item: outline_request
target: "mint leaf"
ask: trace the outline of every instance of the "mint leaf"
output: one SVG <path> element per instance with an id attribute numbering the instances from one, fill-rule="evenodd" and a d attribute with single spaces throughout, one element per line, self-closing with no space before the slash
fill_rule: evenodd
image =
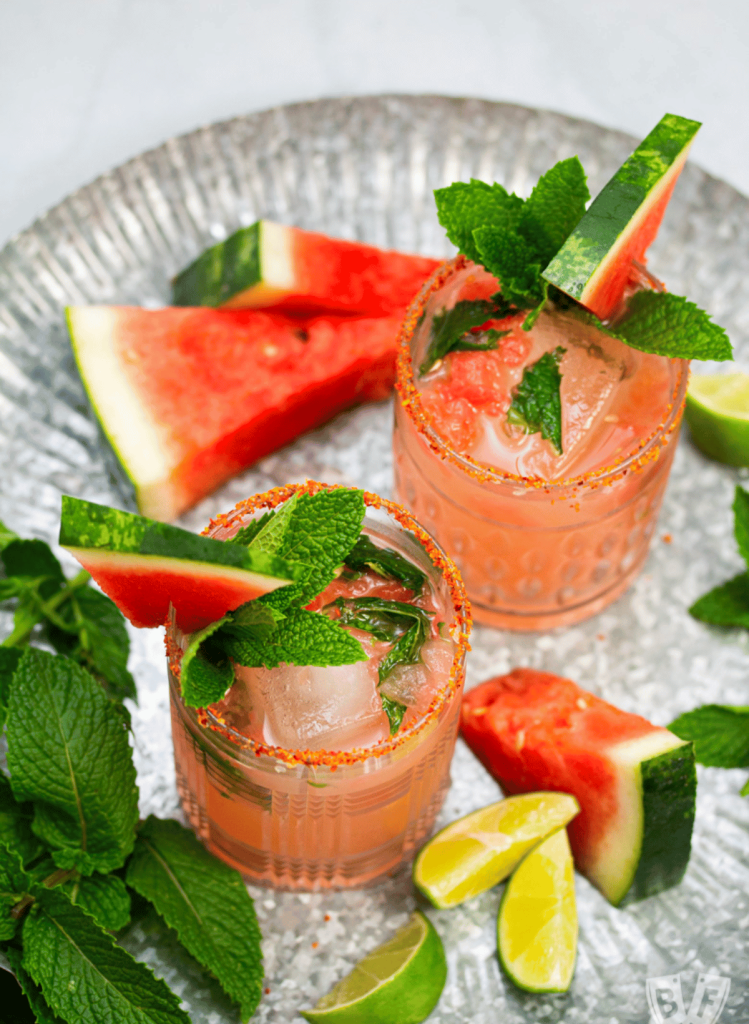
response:
<path id="1" fill-rule="evenodd" d="M 402 723 L 404 717 L 407 710 L 407 706 L 389 697 L 384 693 L 380 693 L 383 709 L 388 717 L 390 736 L 395 735 L 398 731 Z"/>
<path id="2" fill-rule="evenodd" d="M 22 965 L 22 954 L 20 950 L 10 946 L 5 951 L 19 986 L 27 1000 L 37 1024 L 65 1024 L 51 1009 L 44 999 L 39 988 L 24 969 Z"/>
<path id="3" fill-rule="evenodd" d="M 228 614 L 223 621 L 222 629 L 224 633 L 240 639 L 261 639 L 274 631 L 278 623 L 284 620 L 285 614 L 272 606 L 253 600 L 246 603 Z"/>
<path id="4" fill-rule="evenodd" d="M 302 592 L 300 603 L 305 604 L 327 587 L 359 536 L 365 511 L 363 491 L 344 488 L 337 488 L 312 494 L 299 493 L 277 511 L 276 515 L 255 539 L 250 550 L 254 551 L 256 544 L 266 554 L 272 554 L 293 565 L 299 562 L 316 570 Z"/>
<path id="5" fill-rule="evenodd" d="M 122 614 L 114 603 L 105 595 L 87 586 L 71 593 L 69 599 L 58 608 L 59 622 L 67 626 L 67 631 L 52 622 L 47 624 L 47 636 L 54 649 L 79 662 L 100 682 L 111 696 L 121 699 L 127 697 L 136 701 L 137 693 L 134 679 L 127 668 L 130 646 L 129 637 Z"/>
<path id="6" fill-rule="evenodd" d="M 324 615 L 299 608 L 287 610 L 286 617 L 269 637 L 255 641 L 248 639 L 241 640 L 227 637 L 223 640 L 224 649 L 235 661 L 244 666 L 273 668 L 283 663 L 305 666 L 336 666 L 367 660 L 367 656 L 358 640 Z"/>
<path id="7" fill-rule="evenodd" d="M 679 716 L 668 728 L 682 739 L 693 741 L 696 760 L 703 765 L 730 768 L 749 767 L 749 707 L 708 704 Z"/>
<path id="8" fill-rule="evenodd" d="M 53 890 L 39 892 L 38 901 L 24 921 L 22 966 L 40 988 L 44 998 L 54 1012 L 71 1024 L 189 1024 L 189 1017 L 179 1007 L 179 999 L 144 965 L 136 961 L 126 952 L 78 906 L 73 905 L 63 893 Z"/>
<path id="9" fill-rule="evenodd" d="M 17 534 L 12 531 L 0 520 L 0 553 L 13 541 L 19 539 Z"/>
<path id="10" fill-rule="evenodd" d="M 174 929 L 183 945 L 219 982 L 230 997 L 240 1004 L 242 1021 L 249 1019 L 259 1003 L 263 974 L 259 929 L 252 901 L 239 874 L 209 854 L 192 833 L 174 821 L 161 821 L 151 815 L 142 827 L 127 870 L 127 883 L 141 895 L 150 901 L 169 926 Z"/>
<path id="11" fill-rule="evenodd" d="M 745 797 L 749 796 L 749 780 L 748 779 L 740 791 L 740 795 Z"/>
<path id="12" fill-rule="evenodd" d="M 749 493 L 739 486 L 736 486 L 732 508 L 734 513 L 734 532 L 740 554 L 746 563 L 749 564 Z"/>
<path id="13" fill-rule="evenodd" d="M 13 938 L 19 922 L 11 916 L 11 908 L 18 903 L 31 886 L 31 880 L 24 871 L 19 851 L 0 843 L 0 941 L 7 941 Z"/>
<path id="14" fill-rule="evenodd" d="M 512 400 L 507 416 L 508 423 L 521 427 L 528 433 L 540 432 L 543 438 L 550 441 L 558 455 L 562 455 L 562 433 L 560 389 L 561 379 L 559 363 L 566 349 L 558 347 L 552 352 L 547 352 L 535 363 L 525 368 L 521 382 L 513 391 Z"/>
<path id="15" fill-rule="evenodd" d="M 346 557 L 345 564 L 349 569 L 362 572 L 369 569 L 388 579 L 395 579 L 413 592 L 415 597 L 421 594 L 426 578 L 425 574 L 401 554 L 392 549 L 378 547 L 366 534 L 361 534 L 355 545 Z"/>
<path id="16" fill-rule="evenodd" d="M 48 596 L 66 581 L 59 562 L 47 544 L 40 540 L 26 540 L 16 539 L 7 544 L 0 555 L 2 559 L 7 575 L 30 578 L 46 578 L 52 586 L 47 586 L 44 596 Z"/>
<path id="17" fill-rule="evenodd" d="M 669 293 L 643 290 L 636 293 L 629 299 L 627 315 L 609 331 L 630 346 L 638 350 L 671 358 L 711 360 L 731 360 L 733 355 L 731 344 L 723 328 L 711 321 L 708 314 L 686 299 Z"/>
<path id="18" fill-rule="evenodd" d="M 18 803 L 13 795 L 9 779 L 0 772 L 0 843 L 18 851 L 24 864 L 34 859 L 43 849 L 41 842 L 32 832 L 33 809 L 32 803 Z"/>
<path id="19" fill-rule="evenodd" d="M 509 194 L 499 183 L 487 184 L 472 178 L 469 183 L 458 182 L 434 192 L 439 222 L 445 229 L 448 237 L 458 250 L 474 262 L 482 263 L 481 256 L 475 244 L 473 233 L 475 229 L 487 225 L 510 228 L 515 227 L 523 207 L 523 200 L 513 194 Z"/>
<path id="20" fill-rule="evenodd" d="M 9 647 L 0 647 L 0 733 L 4 727 L 7 708 L 13 676 L 22 653 L 21 649 Z"/>
<path id="21" fill-rule="evenodd" d="M 231 540 L 232 543 L 236 543 L 245 546 L 249 546 L 250 544 L 271 518 L 276 514 L 271 510 L 266 512 L 257 519 L 250 521 L 246 526 L 241 528 Z"/>
<path id="22" fill-rule="evenodd" d="M 507 229 L 487 226 L 474 230 L 474 239 L 479 250 L 484 267 L 500 281 L 502 288 L 502 297 L 509 303 L 520 309 L 535 307 L 545 296 L 544 285 L 540 275 L 541 265 L 532 246 L 520 235 Z"/>
<path id="23" fill-rule="evenodd" d="M 126 885 L 117 875 L 106 875 L 97 872 L 90 876 L 84 876 L 60 886 L 74 905 L 79 906 L 87 913 L 103 928 L 109 931 L 119 931 L 129 923 L 131 901 Z"/>
<path id="24" fill-rule="evenodd" d="M 535 257 L 543 268 L 553 259 L 585 212 L 590 195 L 586 181 L 586 175 L 579 160 L 577 156 L 559 162 L 541 177 L 522 208 L 516 229 L 531 246 Z"/>
<path id="25" fill-rule="evenodd" d="M 689 609 L 689 614 L 699 620 L 713 625 L 729 627 L 740 626 L 749 629 L 749 575 L 745 572 L 716 587 L 698 599 Z"/>
<path id="26" fill-rule="evenodd" d="M 479 336 L 470 333 L 472 328 L 480 327 L 492 318 L 507 313 L 491 300 L 462 300 L 450 309 L 444 309 L 433 317 L 429 341 L 424 358 L 419 368 L 419 372 L 422 376 L 440 359 L 444 358 L 450 351 L 469 350 L 488 350 L 498 348 L 498 338 L 511 332 L 507 331 L 493 331 L 482 341 Z"/>
<path id="27" fill-rule="evenodd" d="M 180 670 L 180 685 L 183 701 L 189 706 L 200 708 L 208 706 L 222 699 L 227 690 L 234 682 L 234 668 L 220 638 L 216 636 L 229 617 L 225 616 L 190 637 L 190 641 L 183 655 Z"/>
<path id="28" fill-rule="evenodd" d="M 123 716 L 86 671 L 70 660 L 28 647 L 24 652 L 14 676 L 7 717 L 8 758 L 13 792 L 17 799 L 35 801 L 34 832 L 52 848 L 56 865 L 65 868 L 75 867 L 85 875 L 97 870 L 106 873 L 121 866 L 134 845 L 134 831 L 138 816 L 134 767 Z"/>

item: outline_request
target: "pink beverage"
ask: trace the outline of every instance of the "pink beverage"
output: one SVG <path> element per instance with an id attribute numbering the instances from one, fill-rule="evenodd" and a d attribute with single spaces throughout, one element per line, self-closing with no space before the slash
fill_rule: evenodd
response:
<path id="1" fill-rule="evenodd" d="M 522 315 L 491 325 L 511 332 L 498 340 L 497 351 L 455 352 L 420 374 L 435 315 L 463 300 L 488 298 L 499 290 L 498 282 L 482 268 L 459 256 L 436 272 L 412 305 L 401 333 L 394 438 L 396 495 L 447 549 L 461 570 L 476 618 L 487 624 L 517 630 L 539 630 L 575 623 L 600 611 L 627 588 L 645 561 L 671 465 L 688 382 L 688 362 L 639 352 L 601 333 L 572 310 L 544 310 L 529 333 L 522 330 Z M 539 433 L 528 433 L 507 420 L 513 393 L 525 371 L 546 353 L 557 353 L 561 375 L 562 455 Z"/>
<path id="2" fill-rule="evenodd" d="M 235 667 L 236 681 L 222 701 L 199 713 L 182 703 L 179 685 L 179 661 L 187 640 L 174 628 L 168 634 L 172 723 L 178 786 L 185 814 L 208 848 L 252 881 L 288 890 L 344 889 L 376 883 L 410 860 L 431 830 L 449 784 L 449 767 L 457 733 L 470 619 L 462 583 L 453 564 L 409 514 L 395 505 L 365 492 L 367 511 L 363 530 L 377 546 L 397 551 L 427 576 L 420 596 L 370 570 L 358 576 L 343 572 L 309 607 L 336 618 L 337 599 L 374 597 L 407 602 L 428 614 L 430 627 L 417 664 L 398 666 L 378 690 L 378 665 L 392 645 L 351 626 L 351 630 L 362 643 L 369 660 L 339 667 L 317 668 L 281 665 L 274 669 Z M 227 540 L 258 513 L 288 499 L 300 487 L 284 487 L 247 500 L 211 524 L 210 535 Z M 392 736 L 379 692 L 407 706 L 399 730 Z"/>

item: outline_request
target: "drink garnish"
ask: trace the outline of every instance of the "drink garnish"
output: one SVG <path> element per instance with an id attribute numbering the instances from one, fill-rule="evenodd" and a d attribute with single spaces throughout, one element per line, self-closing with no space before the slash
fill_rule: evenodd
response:
<path id="1" fill-rule="evenodd" d="M 668 728 L 682 739 L 691 741 L 694 745 L 695 761 L 704 765 L 729 769 L 738 768 L 749 768 L 749 707 L 708 704 L 682 714 Z M 742 796 L 749 796 L 749 779 L 740 791 Z"/>
<path id="2" fill-rule="evenodd" d="M 466 257 L 482 265 L 501 282 L 503 299 L 518 311 L 529 311 L 522 326 L 528 331 L 549 300 L 560 305 L 577 305 L 578 293 L 555 271 L 562 253 L 572 246 L 578 230 L 596 208 L 596 199 L 586 215 L 585 204 L 589 195 L 582 168 L 577 157 L 562 161 L 541 177 L 527 201 L 508 193 L 501 185 L 478 182 L 457 183 L 435 191 L 439 219 L 450 239 Z M 672 358 L 724 360 L 732 358 L 732 348 L 724 330 L 693 304 L 667 292 L 641 292 L 633 298 L 622 322 L 612 325 L 589 312 L 599 329 L 638 349 Z M 682 145 L 681 124 L 697 125 L 667 114 L 655 131 L 672 131 Z M 628 160 L 597 199 L 603 197 L 614 183 L 624 188 L 618 177 L 630 166 Z M 644 193 L 647 199 L 651 194 L 664 204 L 669 195 L 652 188 Z M 628 217 L 640 224 L 626 203 L 626 218 L 620 226 L 622 231 L 629 227 Z M 656 172 L 664 177 L 672 164 L 661 160 Z M 613 253 L 619 236 L 616 231 L 608 243 Z M 628 275 L 631 261 L 626 261 Z"/>
<path id="3" fill-rule="evenodd" d="M 496 300 L 462 300 L 457 302 L 455 306 L 435 314 L 432 321 L 429 344 L 423 360 L 419 368 L 419 373 L 423 375 L 430 370 L 435 363 L 453 351 L 484 351 L 497 349 L 499 338 L 511 332 L 490 327 L 484 331 L 477 330 L 488 322 L 505 317 L 510 312 L 508 304 L 502 301 L 502 296 L 498 295 Z"/>
<path id="4" fill-rule="evenodd" d="M 734 466 L 749 466 L 749 375 L 740 371 L 728 374 L 691 375 L 684 415 L 695 444 L 709 457 Z"/>
<path id="5" fill-rule="evenodd" d="M 540 432 L 543 438 L 550 442 L 558 455 L 562 455 L 562 408 L 560 395 L 561 377 L 559 363 L 566 350 L 560 346 L 551 352 L 546 352 L 533 364 L 524 369 L 522 380 L 512 393 L 512 401 L 507 413 L 507 422 L 512 425 L 521 427 L 526 433 Z"/>
<path id="6" fill-rule="evenodd" d="M 328 607 L 338 610 L 339 622 L 368 632 L 380 640 L 395 643 L 379 664 L 378 673 L 380 687 L 399 665 L 416 664 L 420 659 L 420 651 L 430 632 L 430 613 L 418 607 L 402 602 L 374 597 L 365 597 L 349 599 L 340 597 Z M 381 693 L 384 708 L 390 723 L 390 732 L 393 736 L 400 726 L 406 710 L 405 705 Z"/>
<path id="7" fill-rule="evenodd" d="M 346 569 L 360 572 L 369 569 L 386 578 L 396 580 L 412 591 L 416 598 L 421 594 L 426 578 L 425 574 L 394 549 L 377 547 L 364 533 L 359 538 L 345 559 Z"/>
<path id="8" fill-rule="evenodd" d="M 702 596 L 689 608 L 689 612 L 693 617 L 709 624 L 720 626 L 740 626 L 749 629 L 749 572 L 744 571 L 725 583 L 721 584 Z M 733 505 L 734 519 L 734 532 L 740 554 L 749 567 L 749 493 L 740 486 L 736 486 Z"/>

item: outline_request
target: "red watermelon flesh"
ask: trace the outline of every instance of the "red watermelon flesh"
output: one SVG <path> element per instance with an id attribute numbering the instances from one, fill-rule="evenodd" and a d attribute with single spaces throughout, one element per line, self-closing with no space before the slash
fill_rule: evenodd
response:
<path id="1" fill-rule="evenodd" d="M 686 854 L 678 827 L 672 829 L 667 818 L 679 801 L 669 797 L 665 807 L 642 797 L 643 764 L 669 772 L 670 753 L 691 757 L 691 780 L 685 782 L 694 815 L 694 773 L 691 749 L 666 729 L 654 726 L 641 716 L 621 711 L 568 680 L 548 673 L 522 668 L 484 682 L 463 697 L 461 732 L 470 748 L 508 794 L 548 790 L 574 794 L 580 805 L 580 813 L 567 827 L 577 867 L 617 905 L 637 882 L 642 896 L 679 880 L 688 860 L 691 820 L 686 831 Z M 660 863 L 641 863 L 654 857 L 653 835 L 663 837 L 664 831 L 683 847 L 667 850 Z"/>
<path id="2" fill-rule="evenodd" d="M 153 518 L 170 521 L 241 470 L 352 405 L 387 398 L 394 381 L 395 345 L 401 317 L 371 319 L 322 317 L 303 322 L 279 313 L 251 310 L 224 310 L 182 307 L 149 311 L 133 307 L 72 307 L 68 312 L 70 333 L 82 378 L 104 429 L 136 489 L 140 512 Z"/>
<path id="3" fill-rule="evenodd" d="M 368 317 L 402 314 L 426 280 L 440 264 L 441 260 L 382 249 L 362 243 L 333 238 L 326 235 L 287 227 L 285 231 L 289 238 L 294 281 L 293 290 L 267 303 L 262 302 L 263 307 L 308 315 L 330 312 L 353 313 Z M 243 292 L 228 300 L 223 308 L 240 308 L 247 305 L 260 306 L 260 301 Z"/>
<path id="4" fill-rule="evenodd" d="M 152 628 L 166 624 L 170 603 L 175 608 L 178 626 L 185 634 L 201 630 L 243 604 L 291 581 L 264 576 L 234 567 L 159 556 L 112 552 L 95 549 L 74 549 L 70 551 L 135 627 Z"/>

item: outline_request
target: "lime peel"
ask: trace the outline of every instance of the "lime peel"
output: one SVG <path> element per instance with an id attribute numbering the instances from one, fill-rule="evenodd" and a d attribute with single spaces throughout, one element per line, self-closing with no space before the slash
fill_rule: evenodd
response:
<path id="1" fill-rule="evenodd" d="M 732 466 L 749 466 L 749 374 L 737 372 L 732 374 L 692 375 L 687 396 L 685 416 L 696 445 L 710 457 Z"/>
<path id="2" fill-rule="evenodd" d="M 428 919 L 419 911 L 415 911 L 406 925 L 389 940 L 371 952 L 344 978 L 310 1010 L 300 1011 L 302 1016 L 312 1024 L 415 1024 L 425 1020 L 437 1004 L 446 980 L 447 968 L 443 946 L 438 934 Z"/>
<path id="3" fill-rule="evenodd" d="M 574 797 L 563 793 L 537 792 L 510 797 L 476 811 L 452 823 L 438 833 L 423 847 L 414 864 L 413 879 L 416 886 L 434 906 L 443 909 L 457 905 L 487 890 L 509 876 L 526 855 L 547 836 L 572 820 L 580 810 Z"/>

